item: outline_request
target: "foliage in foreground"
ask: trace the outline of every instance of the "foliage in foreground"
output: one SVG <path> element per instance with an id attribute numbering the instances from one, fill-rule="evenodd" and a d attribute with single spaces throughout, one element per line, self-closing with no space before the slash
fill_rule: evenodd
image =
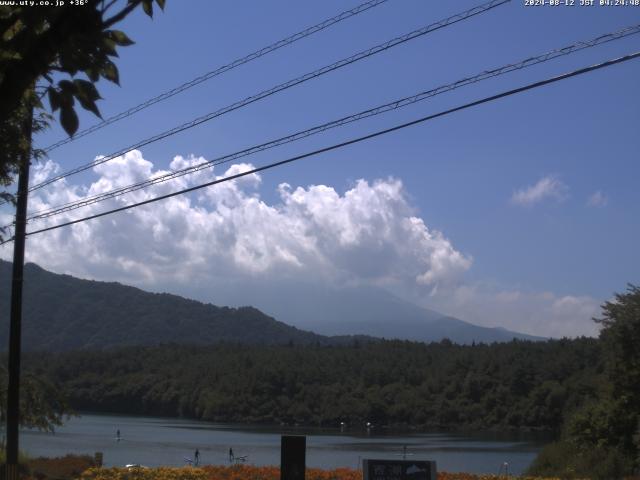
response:
<path id="1" fill-rule="evenodd" d="M 0 58 L 0 91 L 3 101 L 0 105 L 0 125 L 13 116 L 23 100 L 36 84 L 41 89 L 38 94 L 48 96 L 52 111 L 60 110 L 60 121 L 68 135 L 73 135 L 78 127 L 78 118 L 74 108 L 76 101 L 85 109 L 101 116 L 95 101 L 101 98 L 95 86 L 101 78 L 119 84 L 118 69 L 111 59 L 118 56 L 117 48 L 134 44 L 124 32 L 111 29 L 140 5 L 150 18 L 153 13 L 153 0 L 130 0 L 114 12 L 108 12 L 117 2 L 102 2 L 90 0 L 81 8 L 59 8 L 53 4 L 39 5 L 37 9 L 23 1 L 18 5 L 0 5 L 0 31 L 2 35 L 2 54 Z M 159 7 L 164 10 L 165 0 L 155 0 Z M 88 80 L 78 79 L 79 74 L 86 76 Z"/>
<path id="2" fill-rule="evenodd" d="M 617 479 L 640 471 L 640 348 L 640 287 L 630 285 L 626 293 L 616 295 L 614 301 L 603 304 L 603 318 L 595 320 L 603 326 L 599 340 L 602 348 L 606 382 L 596 398 L 586 403 L 566 418 L 562 437 L 559 442 L 548 446 L 542 451 L 530 469 L 530 473 L 541 474 L 555 473 L 570 478 L 585 475 L 600 479 Z"/>
<path id="3" fill-rule="evenodd" d="M 94 460 L 91 456 L 83 455 L 67 455 L 63 457 L 51 458 L 40 457 L 36 458 L 30 458 L 21 453 L 19 460 L 21 476 L 22 480 L 74 480 L 80 477 L 83 472 L 95 466 Z M 4 448 L 0 452 L 0 471 L 4 472 L 5 455 Z"/>
<path id="4" fill-rule="evenodd" d="M 95 466 L 94 458 L 87 455 L 67 455 L 63 457 L 53 458 L 37 457 L 26 462 L 31 476 L 39 480 L 48 479 L 64 479 L 69 478 L 76 479 L 85 471 Z"/>
<path id="5" fill-rule="evenodd" d="M 619 451 L 610 447 L 598 446 L 588 449 L 578 448 L 566 440 L 562 440 L 548 445 L 544 447 L 528 470 L 527 474 L 543 476 L 553 474 L 563 479 L 575 479 L 586 478 L 607 480 L 618 478 L 622 478 L 632 470 L 631 462 Z"/>
<path id="6" fill-rule="evenodd" d="M 44 431 L 53 431 L 55 426 L 61 426 L 65 418 L 72 414 L 66 398 L 58 388 L 51 382 L 28 372 L 22 375 L 20 398 L 20 426 L 28 428 L 34 428 Z M 0 363 L 0 424 L 6 423 L 7 413 L 7 390 L 8 378 L 7 369 Z"/>
<path id="7" fill-rule="evenodd" d="M 114 1 L 83 0 L 78 8 L 60 8 L 52 2 L 0 2 L 0 119 L 0 186 L 9 186 L 25 158 L 37 158 L 41 155 L 30 148 L 32 132 L 44 128 L 53 117 L 47 113 L 41 100 L 47 95 L 52 112 L 60 111 L 60 124 L 71 137 L 77 130 L 80 124 L 75 108 L 76 103 L 101 118 L 96 102 L 101 98 L 95 84 L 102 78 L 119 85 L 118 69 L 111 59 L 118 56 L 117 49 L 134 43 L 124 32 L 111 29 L 139 6 L 151 17 L 153 12 L 153 0 L 129 0 L 124 4 Z M 0 200 L 15 202 L 15 196 L 7 191 L 0 191 Z M 164 8 L 165 0 L 155 0 L 160 8 Z M 6 229 L 0 226 L 0 241 Z M 117 11 L 107 12 L 116 7 Z"/>

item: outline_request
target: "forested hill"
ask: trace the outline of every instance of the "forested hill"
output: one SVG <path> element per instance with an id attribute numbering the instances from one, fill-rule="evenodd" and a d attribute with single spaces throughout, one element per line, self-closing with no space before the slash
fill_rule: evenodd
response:
<path id="1" fill-rule="evenodd" d="M 79 410 L 148 415 L 181 416 L 214 421 L 258 423 L 276 423 L 336 426 L 343 422 L 358 430 L 368 421 L 381 428 L 386 425 L 413 427 L 525 428 L 548 429 L 559 428 L 568 414 L 596 394 L 602 366 L 599 340 L 583 339 L 541 342 L 516 341 L 491 345 L 459 346 L 446 341 L 429 344 L 394 341 L 387 341 L 347 346 L 254 346 L 220 345 L 206 347 L 170 346 L 26 355 L 24 364 L 26 368 L 49 379 L 65 390 L 73 407 Z"/>
<path id="2" fill-rule="evenodd" d="M 25 283 L 23 307 L 23 345 L 25 350 L 43 350 L 54 351 L 134 345 L 155 345 L 172 342 L 200 345 L 218 342 L 280 344 L 338 343 L 353 339 L 325 337 L 284 324 L 251 307 L 236 308 L 220 307 L 183 298 L 175 295 L 151 293 L 117 283 L 98 282 L 78 279 L 71 276 L 54 274 L 31 263 L 25 266 Z M 4 350 L 8 344 L 11 264 L 0 260 L 0 349 Z"/>
<path id="3" fill-rule="evenodd" d="M 301 296 L 296 310 L 294 298 L 283 299 L 281 303 L 297 315 L 306 316 L 299 302 L 308 302 L 307 311 L 313 314 L 317 326 L 345 324 L 345 328 L 319 334 L 283 323 L 253 307 L 231 308 L 207 304 L 170 294 L 151 293 L 118 283 L 91 281 L 46 271 L 33 263 L 25 264 L 25 280 L 23 310 L 23 345 L 25 350 L 61 351 L 77 349 L 98 349 L 138 345 L 158 345 L 166 343 L 205 345 L 222 342 L 271 345 L 292 343 L 299 344 L 341 345 L 359 341 L 374 341 L 376 337 L 397 338 L 430 342 L 448 338 L 457 343 L 508 341 L 514 338 L 537 338 L 497 328 L 481 327 L 408 304 L 382 292 L 368 292 L 350 290 L 341 297 L 329 296 L 318 291 L 315 300 Z M 11 263 L 0 260 L 0 352 L 7 346 L 10 293 Z M 365 311 L 365 323 L 351 322 Z M 346 309 L 331 309 L 335 302 L 348 305 Z"/>

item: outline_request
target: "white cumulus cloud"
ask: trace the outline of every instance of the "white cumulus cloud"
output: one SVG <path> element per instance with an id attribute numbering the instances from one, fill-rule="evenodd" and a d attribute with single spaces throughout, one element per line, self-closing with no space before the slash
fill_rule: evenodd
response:
<path id="1" fill-rule="evenodd" d="M 150 287 L 192 282 L 211 285 L 222 279 L 312 276 L 332 281 L 377 284 L 387 283 L 425 285 L 431 290 L 457 282 L 471 265 L 471 258 L 456 250 L 441 232 L 430 229 L 409 205 L 401 181 L 391 178 L 372 181 L 359 180 L 343 194 L 324 184 L 297 188 L 284 183 L 278 187 L 279 201 L 269 204 L 259 196 L 260 175 L 253 175 L 116 214 L 29 237 L 27 259 L 52 270 L 90 278 L 115 280 Z M 30 197 L 30 212 L 45 210 L 60 204 L 91 196 L 205 161 L 197 157 L 175 157 L 166 171 L 157 169 L 136 150 L 93 168 L 95 179 L 86 185 L 70 184 L 67 179 L 37 191 Z M 254 167 L 249 164 L 235 164 L 222 172 L 207 169 L 78 210 L 33 223 L 31 229 L 45 227 L 245 171 Z M 59 169 L 53 162 L 34 167 L 34 177 L 41 181 Z M 9 250 L 5 248 L 1 255 L 6 258 Z"/>

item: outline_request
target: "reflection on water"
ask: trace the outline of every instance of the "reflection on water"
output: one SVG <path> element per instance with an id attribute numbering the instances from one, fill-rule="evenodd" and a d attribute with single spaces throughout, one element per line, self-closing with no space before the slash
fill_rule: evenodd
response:
<path id="1" fill-rule="evenodd" d="M 201 464 L 228 464 L 228 453 L 231 446 L 237 456 L 247 456 L 247 463 L 258 465 L 278 465 L 280 458 L 280 434 L 307 434 L 307 465 L 311 467 L 330 468 L 343 467 L 360 468 L 362 458 L 402 458 L 403 447 L 407 446 L 408 458 L 414 459 L 435 460 L 439 470 L 496 473 L 504 462 L 509 462 L 509 472 L 521 473 L 531 462 L 544 443 L 550 440 L 549 436 L 528 434 L 482 433 L 398 433 L 374 430 L 367 432 L 340 431 L 339 429 L 253 427 L 210 423 L 187 420 L 88 414 L 70 420 L 54 434 L 26 431 L 22 432 L 20 448 L 32 455 L 56 456 L 72 453 L 94 454 L 97 450 L 104 453 L 104 461 L 107 466 L 119 466 L 131 463 L 137 463 L 149 466 L 170 465 L 184 465 L 187 458 L 193 458 L 194 451 L 199 448 Z M 117 429 L 121 431 L 121 440 L 116 438 Z"/>

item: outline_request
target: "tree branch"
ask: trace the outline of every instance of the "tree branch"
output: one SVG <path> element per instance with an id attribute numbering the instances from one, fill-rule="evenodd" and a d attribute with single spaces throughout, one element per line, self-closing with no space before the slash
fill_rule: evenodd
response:
<path id="1" fill-rule="evenodd" d="M 128 5 L 119 12 L 107 20 L 103 22 L 104 28 L 108 28 L 122 20 L 130 13 L 140 4 L 142 0 L 135 0 Z"/>
<path id="2" fill-rule="evenodd" d="M 118 0 L 111 0 L 105 7 L 104 4 L 104 0 L 103 3 L 102 1 L 103 5 L 101 13 L 104 15 Z"/>

